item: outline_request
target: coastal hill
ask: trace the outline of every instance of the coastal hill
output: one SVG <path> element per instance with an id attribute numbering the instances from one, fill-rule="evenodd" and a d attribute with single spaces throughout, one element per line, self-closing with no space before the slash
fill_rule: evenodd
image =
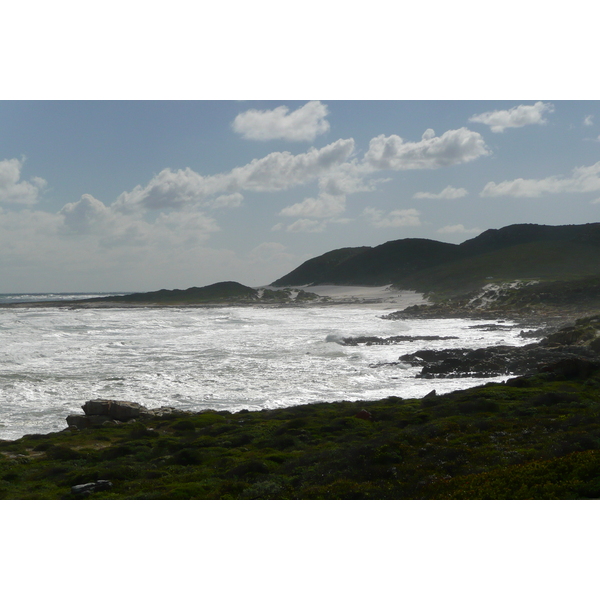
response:
<path id="1" fill-rule="evenodd" d="M 139 303 L 166 303 L 170 304 L 185 303 L 205 303 L 226 301 L 249 301 L 257 299 L 258 295 L 257 290 L 232 281 L 217 283 L 203 287 L 194 287 L 183 290 L 176 289 L 172 290 L 162 289 L 158 291 L 88 299 L 76 302 L 116 302 Z"/>
<path id="2" fill-rule="evenodd" d="M 233 281 L 225 281 L 202 287 L 193 287 L 183 290 L 177 289 L 171 290 L 163 289 L 156 291 L 113 296 L 106 296 L 70 301 L 44 302 L 44 305 L 81 306 L 128 306 L 147 305 L 162 306 L 195 305 L 244 304 L 260 303 L 265 304 L 276 303 L 300 303 L 308 301 L 321 301 L 321 297 L 308 291 L 288 288 L 284 289 L 253 288 Z"/>
<path id="3" fill-rule="evenodd" d="M 350 285 L 393 285 L 399 288 L 410 289 L 423 293 L 453 296 L 470 293 L 489 283 L 501 283 L 517 280 L 558 281 L 572 281 L 600 275 L 600 223 L 554 226 L 527 224 L 517 224 L 498 229 L 491 229 L 459 245 L 424 239 L 404 239 L 393 241 L 374 247 L 344 248 L 310 259 L 288 274 L 273 282 L 273 286 L 297 286 L 327 284 Z"/>

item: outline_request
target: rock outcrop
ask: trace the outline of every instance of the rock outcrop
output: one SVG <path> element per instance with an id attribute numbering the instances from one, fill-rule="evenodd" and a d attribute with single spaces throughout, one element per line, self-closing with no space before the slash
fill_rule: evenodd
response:
<path id="1" fill-rule="evenodd" d="M 82 407 L 84 414 L 71 414 L 66 419 L 68 426 L 81 429 L 106 425 L 113 425 L 145 418 L 166 416 L 167 415 L 187 415 L 192 414 L 188 411 L 183 411 L 170 407 L 161 407 L 154 409 L 148 409 L 139 403 L 123 401 L 119 401 L 100 399 L 94 399 L 86 402 Z"/>
<path id="2" fill-rule="evenodd" d="M 600 362 L 600 316 L 593 316 L 578 320 L 573 324 L 552 333 L 539 342 L 518 347 L 508 346 L 494 346 L 476 349 L 423 350 L 400 356 L 399 361 L 406 364 L 422 367 L 419 378 L 490 377 L 506 375 L 532 375 L 545 370 L 547 365 L 563 364 L 566 370 L 594 369 L 596 364 Z"/>

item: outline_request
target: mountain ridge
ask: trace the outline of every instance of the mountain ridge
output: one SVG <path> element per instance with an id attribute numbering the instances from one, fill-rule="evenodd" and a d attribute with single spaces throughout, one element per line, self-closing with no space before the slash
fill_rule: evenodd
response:
<path id="1" fill-rule="evenodd" d="M 425 293 L 441 293 L 456 295 L 479 289 L 491 280 L 534 279 L 549 281 L 600 275 L 600 223 L 590 223 L 582 225 L 558 225 L 516 224 L 497 229 L 489 229 L 473 238 L 457 244 L 419 238 L 408 238 L 392 241 L 373 247 L 344 248 L 344 259 L 329 263 L 322 259 L 328 255 L 337 256 L 335 250 L 307 261 L 294 270 L 273 282 L 273 286 L 333 284 L 344 285 L 392 285 Z"/>

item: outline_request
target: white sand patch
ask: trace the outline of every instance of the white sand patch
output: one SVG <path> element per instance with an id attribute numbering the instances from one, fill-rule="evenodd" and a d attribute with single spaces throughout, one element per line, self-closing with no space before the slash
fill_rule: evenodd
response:
<path id="1" fill-rule="evenodd" d="M 417 304 L 428 304 L 422 294 L 413 291 L 393 289 L 391 286 L 354 286 L 332 285 L 311 285 L 307 286 L 294 286 L 295 289 L 300 289 L 328 298 L 335 302 L 362 303 L 374 303 L 390 305 L 395 309 L 399 310 L 406 307 Z M 281 288 L 271 288 L 274 289 L 283 289 Z"/>

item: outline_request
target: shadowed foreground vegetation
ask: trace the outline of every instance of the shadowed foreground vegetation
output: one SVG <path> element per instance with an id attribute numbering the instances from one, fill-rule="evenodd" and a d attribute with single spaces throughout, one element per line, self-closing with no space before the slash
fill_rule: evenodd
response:
<path id="1" fill-rule="evenodd" d="M 600 364 L 588 363 L 583 377 L 547 373 L 420 400 L 405 400 L 393 397 L 374 402 L 325 403 L 256 412 L 209 412 L 150 417 L 131 423 L 40 435 L 28 435 L 19 440 L 0 442 L 0 499 L 76 499 L 70 487 L 100 480 L 110 480 L 112 488 L 89 495 L 88 499 L 583 499 L 600 497 Z"/>

